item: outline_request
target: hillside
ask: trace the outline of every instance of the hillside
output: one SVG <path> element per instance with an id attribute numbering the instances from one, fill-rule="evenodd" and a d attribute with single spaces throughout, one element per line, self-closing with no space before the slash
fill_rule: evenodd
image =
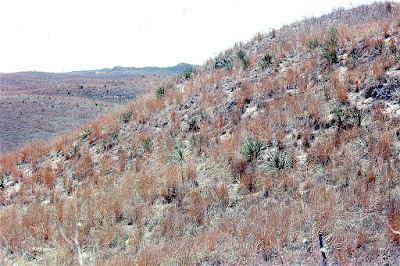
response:
<path id="1" fill-rule="evenodd" d="M 400 253 L 400 123 L 399 115 L 400 59 L 400 3 L 380 3 L 331 13 L 318 18 L 307 19 L 265 34 L 259 34 L 246 44 L 237 44 L 196 69 L 193 73 L 169 80 L 125 106 L 123 110 L 110 113 L 92 124 L 59 137 L 45 144 L 34 144 L 0 159 L 0 219 L 1 263 L 6 264 L 187 265 L 259 265 L 263 264 L 316 265 L 323 263 L 319 242 L 320 236 L 326 250 L 327 264 L 361 265 L 370 264 L 398 265 Z"/>

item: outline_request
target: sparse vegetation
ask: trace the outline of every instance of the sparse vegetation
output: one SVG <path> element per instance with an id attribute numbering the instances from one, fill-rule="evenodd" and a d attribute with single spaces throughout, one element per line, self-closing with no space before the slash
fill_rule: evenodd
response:
<path id="1" fill-rule="evenodd" d="M 400 151 L 400 125 L 397 93 L 400 61 L 390 51 L 390 38 L 400 38 L 397 24 L 400 13 L 400 5 L 392 2 L 389 13 L 386 2 L 345 10 L 339 10 L 328 16 L 301 21 L 274 31 L 274 36 L 259 34 L 247 44 L 238 44 L 196 69 L 196 74 L 187 79 L 177 76 L 167 81 L 154 83 L 151 92 L 115 112 L 111 112 L 91 124 L 46 143 L 36 143 L 15 152 L 0 156 L 0 265 L 24 264 L 189 265 L 314 265 L 322 263 L 340 265 L 396 265 L 400 254 L 399 244 L 400 218 L 400 171 L 398 155 Z M 381 54 L 376 51 L 374 40 L 387 36 Z M 156 97 L 160 84 L 171 84 L 160 97 Z M 267 67 L 260 67 L 260 60 L 268 52 L 273 58 L 266 59 Z M 237 55 L 241 50 L 247 62 L 246 67 Z M 123 120 L 124 112 L 135 110 L 129 119 Z M 80 84 L 74 84 L 69 90 L 73 94 Z M 226 70 L 228 58 L 232 63 L 232 69 Z M 91 87 L 88 81 L 79 92 Z M 323 241 L 323 257 L 318 244 Z M 308 45 L 308 40 L 322 40 Z M 337 30 L 327 30 L 333 24 Z"/>

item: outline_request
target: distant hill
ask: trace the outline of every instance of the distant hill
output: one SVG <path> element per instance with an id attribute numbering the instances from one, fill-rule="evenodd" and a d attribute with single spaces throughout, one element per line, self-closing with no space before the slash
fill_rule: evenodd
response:
<path id="1" fill-rule="evenodd" d="M 189 64 L 185 63 L 180 63 L 175 66 L 167 67 L 155 67 L 153 66 L 140 68 L 132 67 L 128 67 L 116 66 L 112 68 L 107 68 L 92 70 L 74 71 L 71 73 L 105 73 L 126 72 L 132 72 L 142 74 L 178 74 L 183 72 L 187 70 L 192 70 L 193 66 Z"/>

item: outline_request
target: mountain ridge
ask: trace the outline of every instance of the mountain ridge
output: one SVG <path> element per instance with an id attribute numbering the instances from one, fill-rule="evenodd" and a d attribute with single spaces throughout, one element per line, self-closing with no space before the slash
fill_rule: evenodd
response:
<path id="1" fill-rule="evenodd" d="M 133 67 L 128 67 L 116 66 L 112 68 L 106 68 L 93 70 L 89 70 L 73 71 L 69 73 L 102 73 L 125 72 L 131 72 L 143 74 L 179 74 L 185 71 L 189 71 L 193 69 L 193 65 L 185 63 L 180 63 L 176 65 L 169 67 L 162 67 L 152 66 L 139 68 Z"/>

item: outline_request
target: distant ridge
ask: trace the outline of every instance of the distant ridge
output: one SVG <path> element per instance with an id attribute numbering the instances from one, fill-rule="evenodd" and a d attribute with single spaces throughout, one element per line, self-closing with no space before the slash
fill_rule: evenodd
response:
<path id="1" fill-rule="evenodd" d="M 142 74 L 178 74 L 188 70 L 192 70 L 193 66 L 189 64 L 185 63 L 180 63 L 176 65 L 169 67 L 155 67 L 153 66 L 140 68 L 132 67 L 128 67 L 116 66 L 112 68 L 107 68 L 92 70 L 73 71 L 70 73 L 104 73 L 127 72 L 132 72 Z"/>

